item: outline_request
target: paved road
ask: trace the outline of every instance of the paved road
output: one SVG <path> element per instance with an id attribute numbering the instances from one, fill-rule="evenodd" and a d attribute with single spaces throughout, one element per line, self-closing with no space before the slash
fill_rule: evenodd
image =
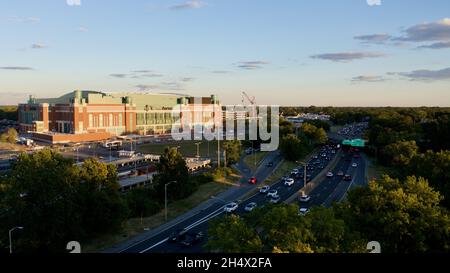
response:
<path id="1" fill-rule="evenodd" d="M 209 206 L 181 221 L 174 221 L 174 223 L 167 228 L 155 234 L 148 232 L 148 238 L 142 239 L 139 243 L 123 249 L 119 252 L 132 253 L 137 253 L 149 251 L 157 249 L 157 247 L 161 247 L 164 249 L 169 249 L 169 252 L 178 252 L 176 251 L 170 251 L 170 245 L 164 242 L 174 231 L 181 229 L 188 229 L 192 231 L 199 230 L 203 230 L 206 234 L 207 227 L 206 223 L 212 218 L 222 213 L 224 204 L 237 199 L 254 189 L 255 186 L 247 183 L 247 179 L 251 176 L 255 176 L 259 181 L 263 181 L 268 178 L 282 160 L 282 157 L 278 151 L 267 154 L 260 168 L 257 169 L 255 174 L 248 172 L 244 172 L 244 176 L 241 180 L 241 186 L 228 192 L 221 197 L 214 198 Z M 273 167 L 264 167 L 269 162 L 274 162 Z M 190 252 L 201 252 L 194 248 L 190 248 Z M 245 169 L 246 167 L 241 165 L 239 166 Z"/>

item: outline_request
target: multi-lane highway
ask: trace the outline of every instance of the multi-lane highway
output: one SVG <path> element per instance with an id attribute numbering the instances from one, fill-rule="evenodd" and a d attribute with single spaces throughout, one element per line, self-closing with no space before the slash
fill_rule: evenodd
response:
<path id="1" fill-rule="evenodd" d="M 208 224 L 212 219 L 225 215 L 224 206 L 231 201 L 238 203 L 238 209 L 233 212 L 239 215 L 247 213 L 244 209 L 247 204 L 256 203 L 259 207 L 270 203 L 271 198 L 264 194 L 259 192 L 243 200 L 238 200 L 256 187 L 261 188 L 257 185 L 251 185 L 246 182 L 251 173 L 244 169 L 244 176 L 241 182 L 241 187 L 232 194 L 223 199 L 217 198 L 206 208 L 156 233 L 149 233 L 148 237 L 141 239 L 136 243 L 122 248 L 117 251 L 127 253 L 199 253 L 204 251 L 203 247 L 206 242 L 208 228 Z M 342 200 L 349 189 L 357 185 L 362 185 L 366 183 L 365 174 L 365 162 L 359 151 L 345 149 L 341 150 L 333 143 L 322 147 L 307 163 L 309 167 L 307 171 L 308 178 L 318 185 L 309 193 L 311 200 L 307 203 L 300 203 L 296 197 L 293 202 L 297 202 L 303 209 L 321 205 L 329 206 L 334 202 L 338 202 Z M 286 186 L 283 179 L 271 186 L 271 190 L 276 190 L 280 198 L 280 203 L 297 194 L 303 188 L 303 167 L 298 166 L 299 174 L 295 175 L 285 174 L 295 179 L 294 185 Z M 261 184 L 270 175 L 282 159 L 280 153 L 274 152 L 269 154 L 261 164 L 254 175 Z M 169 238 L 181 230 L 187 230 L 193 233 L 202 233 L 206 236 L 202 241 L 189 247 L 184 247 L 177 243 L 169 242 Z M 323 174 L 329 171 L 333 173 L 332 177 L 316 177 L 319 173 Z M 330 169 L 329 163 L 333 161 L 334 168 Z M 344 179 L 344 175 L 349 175 L 350 179 Z M 273 166 L 266 164 L 273 161 Z"/>

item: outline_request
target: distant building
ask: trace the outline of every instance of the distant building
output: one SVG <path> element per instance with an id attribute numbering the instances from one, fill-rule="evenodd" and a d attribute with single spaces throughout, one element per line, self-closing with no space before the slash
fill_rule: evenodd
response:
<path id="1" fill-rule="evenodd" d="M 200 98 L 198 103 L 194 98 L 181 95 L 137 93 L 106 93 L 94 91 L 75 91 L 56 98 L 39 99 L 31 96 L 26 104 L 19 104 L 18 113 L 21 132 L 31 132 L 34 139 L 52 143 L 61 143 L 105 140 L 112 137 L 130 133 L 144 135 L 154 135 L 169 134 L 174 123 L 172 108 L 176 105 L 184 105 L 195 109 L 194 105 L 200 104 L 203 106 L 219 104 L 215 96 Z M 208 118 L 202 113 L 193 112 L 193 115 L 202 115 L 201 120 L 208 120 L 213 113 L 208 112 Z"/>

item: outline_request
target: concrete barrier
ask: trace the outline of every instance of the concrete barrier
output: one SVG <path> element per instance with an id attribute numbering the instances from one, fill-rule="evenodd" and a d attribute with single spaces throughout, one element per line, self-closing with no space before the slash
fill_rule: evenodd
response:
<path id="1" fill-rule="evenodd" d="M 339 150 L 336 154 L 332 161 L 313 179 L 309 182 L 307 183 L 306 187 L 302 187 L 301 189 L 284 201 L 284 203 L 288 204 L 293 203 L 297 199 L 301 192 L 304 192 L 304 194 L 309 195 L 310 192 L 323 182 L 327 172 L 332 169 L 336 166 L 340 159 L 342 154 L 342 150 Z"/>

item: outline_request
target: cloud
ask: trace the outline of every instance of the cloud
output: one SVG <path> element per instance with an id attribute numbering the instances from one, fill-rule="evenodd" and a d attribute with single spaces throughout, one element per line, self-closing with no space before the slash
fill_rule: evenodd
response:
<path id="1" fill-rule="evenodd" d="M 150 78 L 161 77 L 164 75 L 157 73 L 148 73 L 150 74 L 134 75 L 138 78 L 142 78 L 143 77 Z"/>
<path id="2" fill-rule="evenodd" d="M 382 82 L 386 80 L 386 79 L 380 76 L 367 75 L 363 75 L 361 76 L 353 77 L 352 80 L 352 82 Z"/>
<path id="3" fill-rule="evenodd" d="M 417 70 L 410 72 L 391 73 L 391 74 L 395 74 L 409 79 L 415 81 L 423 81 L 428 82 L 444 80 L 450 80 L 450 67 L 445 69 L 437 70 Z"/>
<path id="4" fill-rule="evenodd" d="M 394 40 L 402 41 L 415 42 L 440 41 L 450 41 L 450 18 L 446 18 L 439 21 L 430 23 L 424 23 L 420 24 L 410 27 L 403 31 L 406 34 L 403 36 L 394 38 Z"/>
<path id="5" fill-rule="evenodd" d="M 437 42 L 439 43 L 434 43 L 429 45 L 425 45 L 417 47 L 419 49 L 439 49 L 450 48 L 450 42 Z"/>
<path id="6" fill-rule="evenodd" d="M 189 77 L 185 77 L 180 80 L 183 82 L 190 82 L 194 80 L 195 80 L 195 78 Z"/>
<path id="7" fill-rule="evenodd" d="M 264 66 L 269 64 L 268 62 L 264 61 L 247 61 L 245 62 L 241 62 L 237 64 L 237 68 L 238 67 L 242 69 L 251 70 L 260 69 L 264 67 Z"/>
<path id="8" fill-rule="evenodd" d="M 374 34 L 372 35 L 367 35 L 355 36 L 354 39 L 359 40 L 364 43 L 370 44 L 369 43 L 379 44 L 383 44 L 388 41 L 392 38 L 392 36 L 387 34 Z"/>
<path id="9" fill-rule="evenodd" d="M 117 74 L 110 74 L 111 77 L 120 78 L 125 78 L 129 75 L 125 74 L 115 73 Z"/>
<path id="10" fill-rule="evenodd" d="M 370 6 L 380 6 L 382 3 L 382 1 L 380 0 L 366 0 L 366 3 Z"/>
<path id="11" fill-rule="evenodd" d="M 315 59 L 330 60 L 328 61 L 339 62 L 350 62 L 354 60 L 364 59 L 369 58 L 378 58 L 387 56 L 383 53 L 377 52 L 342 52 L 340 53 L 331 53 L 315 55 L 311 56 L 311 58 Z"/>
<path id="12" fill-rule="evenodd" d="M 66 0 L 66 4 L 70 6 L 81 6 L 82 2 L 81 4 L 81 0 Z"/>
<path id="13" fill-rule="evenodd" d="M 147 91 L 155 89 L 159 89 L 159 86 L 157 85 L 150 85 L 141 84 L 134 86 L 136 87 L 141 91 Z"/>
<path id="14" fill-rule="evenodd" d="M 162 82 L 159 84 L 139 84 L 134 87 L 136 87 L 141 91 L 146 91 L 158 89 L 161 90 L 184 90 L 184 89 L 183 85 L 178 82 L 174 81 L 170 81 L 168 82 Z"/>
<path id="15" fill-rule="evenodd" d="M 0 67 L 0 69 L 5 70 L 34 70 L 34 69 L 30 67 L 16 66 L 8 66 L 4 67 Z"/>
<path id="16" fill-rule="evenodd" d="M 232 73 L 230 71 L 222 70 L 213 70 L 215 71 L 211 71 L 211 73 L 218 74 L 225 74 Z"/>
<path id="17" fill-rule="evenodd" d="M 32 44 L 31 48 L 34 49 L 42 49 L 47 47 L 46 45 L 38 43 L 34 44 Z"/>
<path id="18" fill-rule="evenodd" d="M 84 32 L 84 33 L 89 31 L 89 29 L 85 27 L 78 27 L 77 30 L 79 32 Z"/>
<path id="19" fill-rule="evenodd" d="M 5 19 L 10 22 L 23 23 L 36 23 L 40 22 L 40 18 L 34 17 L 22 17 L 14 16 L 10 16 Z"/>
<path id="20" fill-rule="evenodd" d="M 201 1 L 195 0 L 191 0 L 193 1 L 189 1 L 171 6 L 170 5 L 169 9 L 176 10 L 194 9 L 198 9 L 207 6 L 207 4 Z"/>
<path id="21" fill-rule="evenodd" d="M 135 70 L 130 72 L 137 73 L 150 73 L 153 71 L 149 70 Z"/>

